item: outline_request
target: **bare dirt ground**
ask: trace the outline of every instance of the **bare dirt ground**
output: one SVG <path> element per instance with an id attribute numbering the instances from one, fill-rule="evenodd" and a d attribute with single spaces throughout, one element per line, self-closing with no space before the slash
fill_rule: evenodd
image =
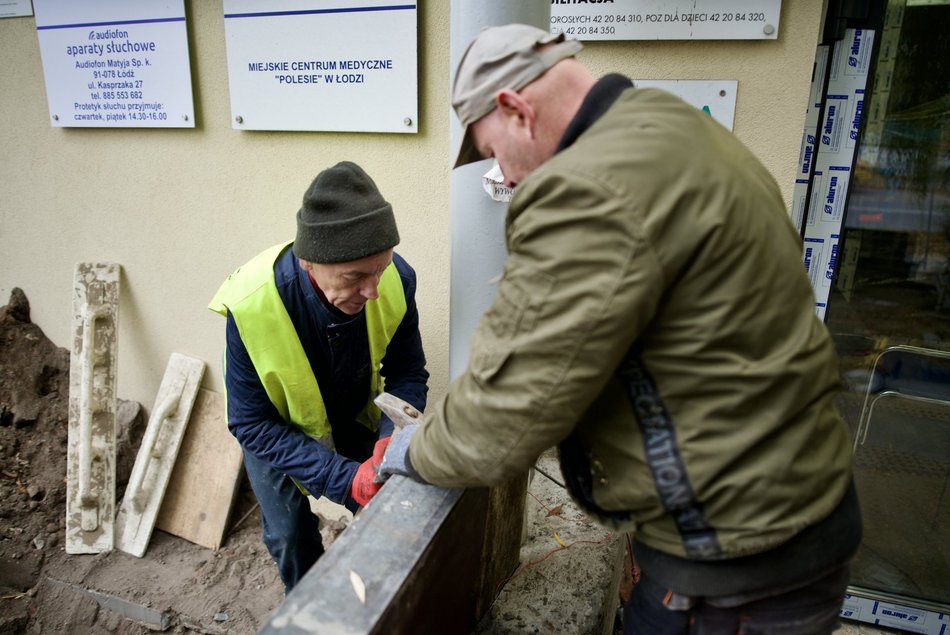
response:
<path id="1" fill-rule="evenodd" d="M 30 322 L 28 299 L 22 291 L 14 288 L 8 304 L 0 308 L 0 633 L 147 633 L 167 626 L 167 633 L 257 633 L 284 596 L 274 565 L 262 543 L 256 502 L 246 483 L 241 486 L 223 546 L 215 552 L 156 529 L 143 559 L 118 551 L 92 555 L 67 555 L 64 550 L 68 421 L 69 351 L 49 341 L 38 326 Z M 117 438 L 117 503 L 127 483 L 147 417 L 138 403 L 120 402 Z"/>
<path id="2" fill-rule="evenodd" d="M 95 555 L 69 555 L 64 549 L 70 351 L 54 344 L 30 321 L 28 300 L 22 290 L 14 289 L 7 305 L 0 307 L 0 634 L 95 633 L 139 634 L 163 630 L 172 633 L 242 634 L 258 632 L 283 599 L 283 590 L 274 565 L 261 542 L 259 518 L 255 498 L 246 483 L 242 483 L 223 544 L 216 552 L 156 529 L 143 559 L 116 550 Z M 121 500 L 148 417 L 139 403 L 120 401 L 117 419 L 117 500 Z M 518 579 L 521 584 L 543 586 L 540 604 L 564 602 L 563 584 L 546 581 L 532 565 L 530 554 L 524 556 L 526 564 Z M 347 524 L 347 518 L 318 508 L 325 545 L 329 546 Z M 851 623 L 836 631 L 837 635 L 893 632 Z M 478 632 L 507 632 L 509 612 Z M 578 563 L 569 561 L 560 563 L 560 578 L 576 578 Z M 564 492 L 547 501 L 552 508 L 570 504 Z M 625 598 L 633 582 L 627 570 L 620 591 Z M 521 591 L 513 606 L 523 603 L 530 594 Z M 545 525 L 539 531 L 550 538 L 551 528 Z M 550 524 L 552 512 L 543 519 Z M 563 558 L 551 558 L 549 565 Z"/>
<path id="3" fill-rule="evenodd" d="M 223 546 L 216 552 L 156 529 L 143 559 L 116 550 L 96 555 L 70 555 L 64 551 L 70 351 L 51 342 L 29 318 L 29 302 L 21 290 L 15 288 L 7 305 L 0 307 L 0 633 L 13 635 L 43 633 L 146 633 L 161 630 L 177 633 L 256 633 L 283 600 L 283 590 L 274 565 L 261 542 L 259 516 L 255 499 L 246 483 L 242 484 Z M 117 418 L 117 501 L 122 499 L 148 417 L 140 404 L 120 401 Z M 346 526 L 348 518 L 316 505 L 327 547 Z M 531 581 L 528 574 L 518 577 L 520 583 L 547 586 L 544 580 Z M 507 632 L 495 625 L 482 632 Z M 566 493 L 559 491 L 560 503 L 567 503 Z M 552 538 L 550 549 L 559 550 Z"/>

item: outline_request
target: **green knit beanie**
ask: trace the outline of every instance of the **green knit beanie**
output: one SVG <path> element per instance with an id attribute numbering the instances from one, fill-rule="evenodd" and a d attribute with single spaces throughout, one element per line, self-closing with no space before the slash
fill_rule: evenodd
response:
<path id="1" fill-rule="evenodd" d="M 297 233 L 293 248 L 294 256 L 315 263 L 336 263 L 353 261 L 382 252 L 400 243 L 392 206 L 383 198 L 372 179 L 355 163 L 344 161 L 319 173 L 304 194 L 302 206 L 297 214 Z"/>

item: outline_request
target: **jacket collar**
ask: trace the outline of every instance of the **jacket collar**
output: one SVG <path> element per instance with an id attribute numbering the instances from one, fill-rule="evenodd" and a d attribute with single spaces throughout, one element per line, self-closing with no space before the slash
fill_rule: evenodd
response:
<path id="1" fill-rule="evenodd" d="M 633 86 L 632 80 L 620 74 L 608 74 L 602 78 L 591 88 L 574 117 L 567 127 L 560 141 L 555 153 L 559 152 L 573 144 L 575 140 L 603 115 L 613 104 L 623 91 Z"/>

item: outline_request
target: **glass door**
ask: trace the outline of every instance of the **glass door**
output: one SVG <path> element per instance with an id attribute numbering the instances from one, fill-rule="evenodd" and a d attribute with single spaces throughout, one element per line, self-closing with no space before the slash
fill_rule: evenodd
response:
<path id="1" fill-rule="evenodd" d="M 855 437 L 855 474 L 864 520 L 864 540 L 852 570 L 851 586 L 866 595 L 944 614 L 950 610 L 950 28 L 950 0 L 904 0 L 886 2 L 883 24 L 877 26 L 873 79 L 869 84 L 842 225 L 839 252 L 824 317 L 840 354 L 842 374 L 848 386 L 838 404 Z M 916 625 L 928 616 L 911 612 L 902 616 Z"/>

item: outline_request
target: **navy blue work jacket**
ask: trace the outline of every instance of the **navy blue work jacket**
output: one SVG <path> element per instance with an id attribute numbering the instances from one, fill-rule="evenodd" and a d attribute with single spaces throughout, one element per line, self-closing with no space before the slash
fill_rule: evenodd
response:
<path id="1" fill-rule="evenodd" d="M 370 456 L 376 440 L 393 434 L 393 423 L 386 415 L 382 416 L 377 435 L 354 419 L 368 401 L 371 367 L 364 311 L 355 316 L 347 316 L 328 306 L 315 291 L 306 271 L 301 268 L 291 249 L 287 249 L 275 262 L 275 283 L 315 374 L 333 432 L 336 451 L 331 451 L 284 420 L 268 397 L 243 343 L 232 316 L 228 314 L 225 382 L 227 394 L 228 426 L 244 450 L 296 480 L 314 496 L 322 496 L 351 508 L 356 507 L 349 497 L 350 487 L 359 464 Z M 426 404 L 428 374 L 418 326 L 418 314 L 414 297 L 416 285 L 415 271 L 395 252 L 392 258 L 405 289 L 407 311 L 385 352 L 380 373 L 385 380 L 386 391 L 406 401 L 422 411 Z"/>

